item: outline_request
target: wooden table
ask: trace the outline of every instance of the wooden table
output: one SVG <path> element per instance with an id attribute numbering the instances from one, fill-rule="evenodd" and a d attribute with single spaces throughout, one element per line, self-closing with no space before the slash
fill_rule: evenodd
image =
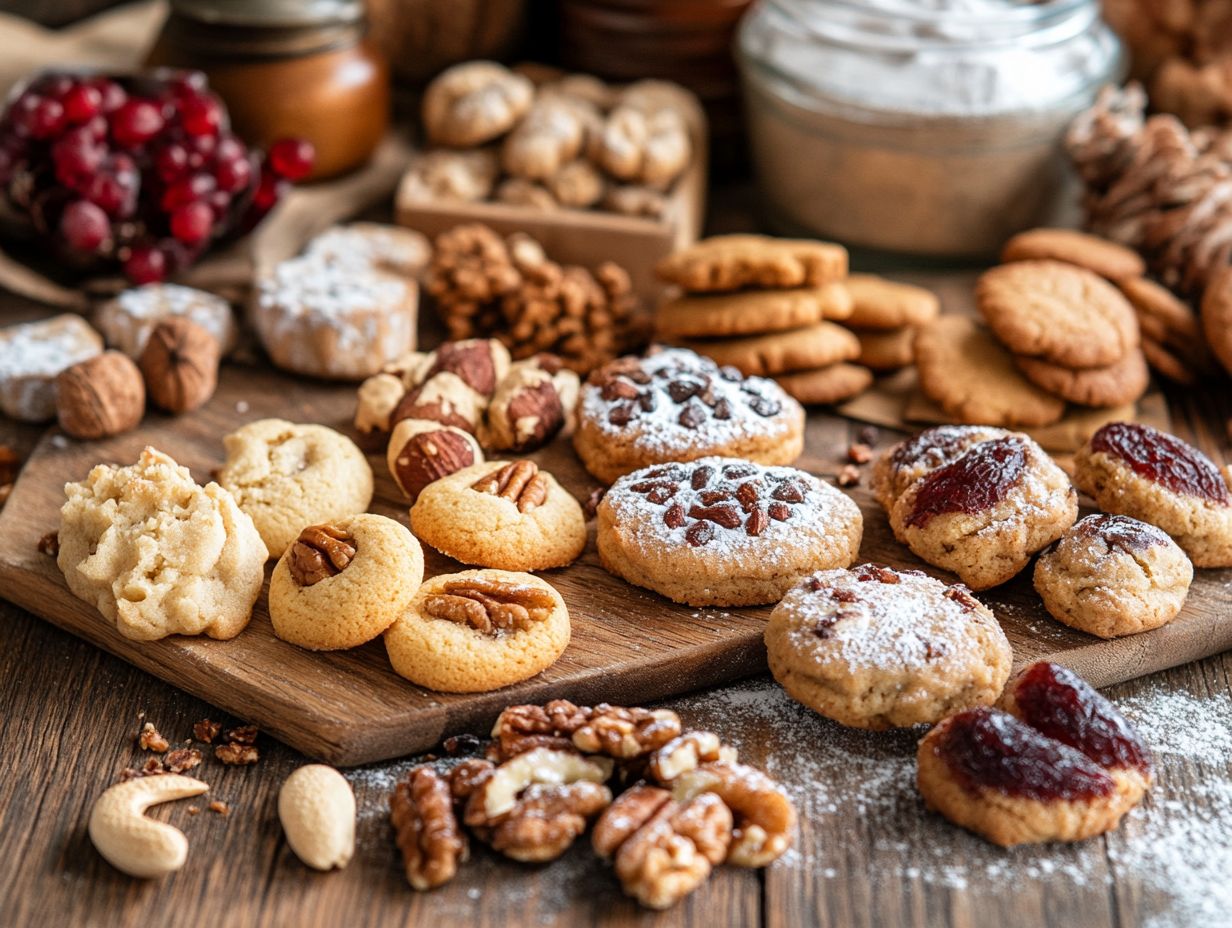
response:
<path id="1" fill-rule="evenodd" d="M 1159 753 L 1160 784 L 1117 833 L 1078 845 L 1001 851 L 925 812 L 913 786 L 915 733 L 868 734 L 841 728 L 795 705 L 766 677 L 668 702 L 691 726 L 712 728 L 789 787 L 802 813 L 797 847 L 764 873 L 724 868 L 684 904 L 666 914 L 647 913 L 622 896 L 612 876 L 583 844 L 549 867 L 520 866 L 476 847 L 474 858 L 451 885 L 428 895 L 412 893 L 403 878 L 387 819 L 387 795 L 412 759 L 348 771 L 360 809 L 357 857 L 345 871 L 322 875 L 306 869 L 288 849 L 275 815 L 277 789 L 304 757 L 266 738 L 256 767 L 228 768 L 209 758 L 199 772 L 231 812 L 190 815 L 187 800 L 155 813 L 187 830 L 192 850 L 185 870 L 162 882 L 146 883 L 122 876 L 98 857 L 84 832 L 89 805 L 123 768 L 141 762 L 132 737 L 146 718 L 173 740 L 186 738 L 195 720 L 220 717 L 209 706 L 0 601 L 0 832 L 5 838 L 0 868 L 0 925 L 385 925 L 396 924 L 603 925 L 930 926 L 1232 926 L 1232 652 L 1114 688 L 1110 694 L 1141 724 Z M 1232 409 L 1225 383 L 1170 396 L 1175 430 L 1221 460 L 1228 458 L 1224 424 Z M 0 324 L 43 313 L 10 297 L 0 297 Z M 0 421 L 0 441 L 28 447 L 39 431 Z"/>

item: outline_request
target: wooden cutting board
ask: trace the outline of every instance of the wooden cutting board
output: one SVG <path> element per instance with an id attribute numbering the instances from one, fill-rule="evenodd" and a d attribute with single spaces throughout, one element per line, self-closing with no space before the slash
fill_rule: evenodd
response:
<path id="1" fill-rule="evenodd" d="M 228 366 L 212 403 L 193 415 L 177 419 L 150 415 L 139 431 L 102 442 L 77 443 L 53 431 L 35 449 L 0 516 L 0 596 L 257 726 L 303 752 L 338 765 L 354 765 L 426 750 L 451 732 L 484 730 L 506 704 L 562 697 L 584 702 L 643 703 L 672 694 L 703 688 L 765 670 L 762 628 L 769 609 L 718 610 L 678 606 L 608 575 L 598 564 L 592 544 L 576 565 L 543 575 L 564 595 L 573 620 L 573 642 L 558 663 L 531 681 L 486 695 L 446 695 L 420 689 L 392 673 L 380 640 L 353 651 L 321 654 L 304 651 L 273 637 L 263 595 L 247 630 L 231 641 L 175 637 L 156 642 L 130 642 L 68 590 L 53 560 L 37 552 L 38 539 L 57 528 L 64 483 L 82 479 L 96 462 L 132 463 L 146 443 L 170 454 L 204 482 L 222 460 L 221 437 L 244 422 L 271 416 L 330 425 L 350 435 L 354 388 L 298 380 L 265 370 Z M 982 597 L 996 612 L 1010 638 L 1018 665 L 1045 657 L 1070 665 L 1101 687 L 1232 648 L 1232 571 L 1201 571 L 1182 615 L 1166 628 L 1118 642 L 1104 642 L 1057 624 L 1046 615 L 1026 575 Z M 811 414 L 801 468 L 823 475 L 837 472 L 858 425 L 824 412 Z M 866 516 L 862 558 L 904 567 L 925 567 L 893 539 L 883 514 L 863 486 L 852 491 Z M 534 456 L 582 500 L 595 486 L 563 439 Z M 407 522 L 407 510 L 386 470 L 382 452 L 369 455 L 377 481 L 372 510 Z M 455 563 L 428 550 L 428 575 L 459 569 Z M 883 432 L 881 447 L 895 439 Z"/>

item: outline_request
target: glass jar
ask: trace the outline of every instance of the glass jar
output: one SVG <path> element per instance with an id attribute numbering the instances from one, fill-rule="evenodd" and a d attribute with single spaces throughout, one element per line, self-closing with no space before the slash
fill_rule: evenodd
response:
<path id="1" fill-rule="evenodd" d="M 235 132 L 248 143 L 267 146 L 277 138 L 291 136 L 309 139 L 316 149 L 313 179 L 339 175 L 366 162 L 385 134 L 389 119 L 390 83 L 386 61 L 367 40 L 361 0 L 172 0 L 170 14 L 148 58 L 148 64 L 205 71 L 213 90 L 225 100 Z"/>
<path id="2" fill-rule="evenodd" d="M 1098 0 L 1053 0 L 1032 4 L 1001 0 L 763 0 L 740 26 L 738 52 L 755 170 L 771 223 L 784 232 L 830 237 L 855 247 L 949 258 L 979 258 L 994 253 L 1014 231 L 1050 222 L 1071 187 L 1060 140 L 1071 118 L 1091 104 L 1100 86 L 1123 75 L 1124 58 L 1119 41 L 1099 17 Z"/>

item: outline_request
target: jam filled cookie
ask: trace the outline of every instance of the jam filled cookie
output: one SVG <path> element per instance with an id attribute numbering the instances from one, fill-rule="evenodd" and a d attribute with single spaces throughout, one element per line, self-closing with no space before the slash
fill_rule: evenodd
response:
<path id="1" fill-rule="evenodd" d="M 890 523 L 896 537 L 926 562 L 954 571 L 972 589 L 985 589 L 1004 583 L 1023 569 L 1034 554 L 1058 538 L 1073 524 L 1077 516 L 1077 495 L 1066 475 L 1038 445 L 1026 436 L 1015 434 L 975 444 L 951 462 L 926 474 L 908 488 L 889 510 Z"/>
<path id="2" fill-rule="evenodd" d="M 358 646 L 382 634 L 408 606 L 422 580 L 424 566 L 421 545 L 405 527 L 392 519 L 372 514 L 361 514 L 305 528 L 279 560 L 270 578 L 269 613 L 274 633 L 283 640 L 311 650 L 339 650 Z"/>
<path id="3" fill-rule="evenodd" d="M 263 583 L 266 548 L 250 517 L 239 508 L 231 494 L 217 484 L 196 485 L 187 469 L 154 448 L 146 448 L 136 464 L 124 467 L 97 465 L 83 482 L 67 484 L 60 522 L 58 564 L 72 593 L 95 606 L 127 638 L 151 641 L 175 634 L 231 638 L 244 630 Z"/>
<path id="4" fill-rule="evenodd" d="M 653 464 L 693 460 L 710 455 L 726 455 L 772 465 L 791 464 L 803 450 L 804 409 L 773 382 L 757 378 L 745 378 L 733 368 L 721 368 L 711 360 L 684 349 L 655 350 L 644 357 L 622 357 L 594 371 L 583 387 L 574 446 L 586 469 L 601 481 L 610 482 L 625 474 Z"/>
<path id="5" fill-rule="evenodd" d="M 1057 544 L 1038 559 L 1034 573 L 1034 585 L 1050 614 L 1062 623 L 1105 639 L 1146 631 L 1169 623 L 1181 610 L 1193 578 L 1193 566 L 1181 548 L 1160 528 L 1126 516 L 1097 514 L 1081 519 Z"/>
<path id="6" fill-rule="evenodd" d="M 882 454 L 874 465 L 871 488 L 876 500 L 888 511 L 910 486 L 927 474 L 954 461 L 973 446 L 981 442 L 1009 436 L 1011 432 L 991 426 L 939 425 L 925 430 L 895 445 Z"/>
<path id="7" fill-rule="evenodd" d="M 860 510 L 845 494 L 808 473 L 787 467 L 765 467 L 740 459 L 707 457 L 688 464 L 673 463 L 642 469 L 617 481 L 602 499 L 597 514 L 597 542 L 600 559 L 607 571 L 678 602 L 696 606 L 739 606 L 777 602 L 802 574 L 851 564 L 859 550 L 863 526 Z"/>
<path id="8" fill-rule="evenodd" d="M 292 423 L 278 418 L 253 421 L 225 437 L 226 462 L 217 475 L 221 485 L 233 494 L 241 509 L 252 518 L 272 557 L 280 557 L 306 526 L 328 522 L 366 511 L 373 494 L 373 474 L 364 455 L 351 440 L 326 426 Z"/>
<path id="9" fill-rule="evenodd" d="M 418 685 L 445 692 L 484 692 L 527 680 L 554 664 L 570 641 L 570 622 L 565 603 L 553 586 L 529 574 L 492 570 L 473 570 L 431 578 L 423 583 L 409 605 L 385 633 L 384 641 L 395 672 Z"/>
<path id="10" fill-rule="evenodd" d="M 420 492 L 410 512 L 412 529 L 420 539 L 448 556 L 464 563 L 509 570 L 540 570 L 565 566 L 577 558 L 584 549 L 587 535 L 583 511 L 576 499 L 533 461 L 523 460 L 515 462 L 491 461 L 470 466 L 429 484 Z"/>
<path id="11" fill-rule="evenodd" d="M 1116 421 L 1099 429 L 1075 456 L 1075 483 L 1106 512 L 1131 516 L 1160 527 L 1175 540 L 1198 568 L 1232 566 L 1232 499 L 1225 476 L 1204 453 L 1173 436 L 1144 425 Z"/>
<path id="12" fill-rule="evenodd" d="M 225 300 L 211 293 L 179 285 L 154 283 L 124 291 L 100 307 L 94 315 L 94 322 L 109 346 L 124 353 L 135 360 L 140 357 L 150 333 L 158 323 L 168 318 L 181 317 L 197 324 L 214 338 L 222 355 L 228 354 L 236 345 L 238 330 L 230 304 Z"/>
<path id="13" fill-rule="evenodd" d="M 1011 648 L 993 614 L 961 585 L 949 585 L 918 572 L 865 564 L 850 570 L 827 570 L 805 577 L 783 598 L 770 617 L 765 634 L 770 670 L 793 698 L 821 714 L 846 725 L 877 730 L 933 722 L 963 708 L 994 704 L 1010 674 Z"/>

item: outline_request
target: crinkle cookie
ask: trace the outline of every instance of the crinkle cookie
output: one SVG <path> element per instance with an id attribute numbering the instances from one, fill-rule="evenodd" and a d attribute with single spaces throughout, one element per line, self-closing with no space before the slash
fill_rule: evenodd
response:
<path id="1" fill-rule="evenodd" d="M 1038 445 L 1026 436 L 1016 434 L 975 444 L 955 460 L 928 473 L 910 486 L 890 509 L 889 520 L 896 537 L 926 562 L 953 571 L 969 586 L 980 591 L 1004 583 L 1023 569 L 1034 554 L 1061 536 L 1077 519 L 1077 495 L 1066 475 Z"/>
<path id="2" fill-rule="evenodd" d="M 95 311 L 93 320 L 109 346 L 124 353 L 135 360 L 139 357 L 152 330 L 159 322 L 172 317 L 183 317 L 199 325 L 216 340 L 221 355 L 226 355 L 234 348 L 238 338 L 238 331 L 231 305 L 219 296 L 205 291 L 173 284 L 154 283 L 124 291 Z"/>
<path id="3" fill-rule="evenodd" d="M 514 462 L 492 461 L 472 465 L 428 484 L 419 494 L 410 512 L 412 529 L 419 538 L 446 555 L 464 563 L 509 570 L 533 571 L 565 566 L 577 558 L 585 547 L 587 537 L 584 514 L 577 500 L 556 482 L 556 478 L 529 459 Z"/>
<path id="4" fill-rule="evenodd" d="M 941 425 L 929 428 L 891 447 L 882 454 L 874 465 L 871 488 L 876 499 L 888 511 L 910 486 L 927 474 L 954 461 L 974 445 L 986 441 L 1007 437 L 1013 434 L 1003 429 L 989 426 L 955 425 Z"/>
<path id="5" fill-rule="evenodd" d="M 56 417 L 56 378 L 60 373 L 78 363 L 99 355 L 103 350 L 103 339 L 84 319 L 74 314 L 67 313 L 47 319 L 0 329 L 0 412 L 12 418 L 28 422 L 43 422 Z"/>
<path id="6" fill-rule="evenodd" d="M 226 460 L 217 477 L 221 485 L 233 494 L 240 507 L 252 518 L 272 557 L 280 557 L 305 527 L 365 512 L 373 495 L 373 475 L 364 454 L 349 438 L 325 426 L 293 423 L 279 418 L 252 421 L 224 438 Z"/>
<path id="7" fill-rule="evenodd" d="M 153 641 L 176 633 L 230 639 L 244 630 L 263 583 L 267 549 L 248 515 L 239 508 L 231 494 L 217 484 L 196 485 L 187 469 L 165 454 L 147 446 L 136 464 L 124 467 L 97 465 L 83 482 L 66 484 L 61 516 L 57 562 L 72 593 L 95 606 L 127 638 Z"/>
<path id="8" fill-rule="evenodd" d="M 742 606 L 777 602 L 804 573 L 849 565 L 858 553 L 864 524 L 858 506 L 842 492 L 808 473 L 790 467 L 768 467 L 736 458 L 708 457 L 688 463 L 672 463 L 645 468 L 619 479 L 605 495 L 597 511 L 597 544 L 601 563 L 609 572 L 675 601 L 696 606 Z"/>
<path id="9" fill-rule="evenodd" d="M 386 516 L 360 514 L 305 528 L 279 559 L 270 580 L 269 613 L 275 635 L 284 640 L 311 650 L 336 650 L 356 647 L 381 635 L 409 604 L 422 582 L 424 564 L 421 546 L 407 528 Z"/>
<path id="10" fill-rule="evenodd" d="M 772 612 L 765 635 L 771 673 L 795 700 L 842 724 L 876 730 L 935 722 L 960 709 L 995 703 L 1011 671 L 1011 647 L 991 611 L 960 585 L 949 585 L 917 571 L 902 571 L 866 563 L 851 570 L 824 570 L 798 581 Z"/>
<path id="11" fill-rule="evenodd" d="M 1232 501 L 1226 477 L 1206 455 L 1176 437 L 1144 425 L 1117 421 L 1099 429 L 1075 456 L 1075 483 L 1106 512 L 1131 516 L 1162 528 L 1185 550 L 1196 567 L 1232 567 Z"/>
<path id="12" fill-rule="evenodd" d="M 572 635 L 568 611 L 559 593 L 550 584 L 529 574 L 494 570 L 471 570 L 429 578 L 383 637 L 394 672 L 420 686 L 445 692 L 484 692 L 527 680 L 551 666 L 565 650 Z"/>
<path id="13" fill-rule="evenodd" d="M 1082 519 L 1038 560 L 1034 572 L 1034 585 L 1050 614 L 1062 623 L 1105 639 L 1138 633 L 1167 624 L 1181 611 L 1193 577 L 1193 565 L 1180 547 L 1160 528 L 1126 516 L 1097 514 Z"/>
<path id="14" fill-rule="evenodd" d="M 803 450 L 804 409 L 771 380 L 744 377 L 733 368 L 722 368 L 709 359 L 682 348 L 651 351 L 644 357 L 621 357 L 594 371 L 583 386 L 574 447 L 588 471 L 601 481 L 610 482 L 641 467 L 672 461 L 688 461 L 710 455 L 739 457 L 765 464 L 791 464 Z"/>

